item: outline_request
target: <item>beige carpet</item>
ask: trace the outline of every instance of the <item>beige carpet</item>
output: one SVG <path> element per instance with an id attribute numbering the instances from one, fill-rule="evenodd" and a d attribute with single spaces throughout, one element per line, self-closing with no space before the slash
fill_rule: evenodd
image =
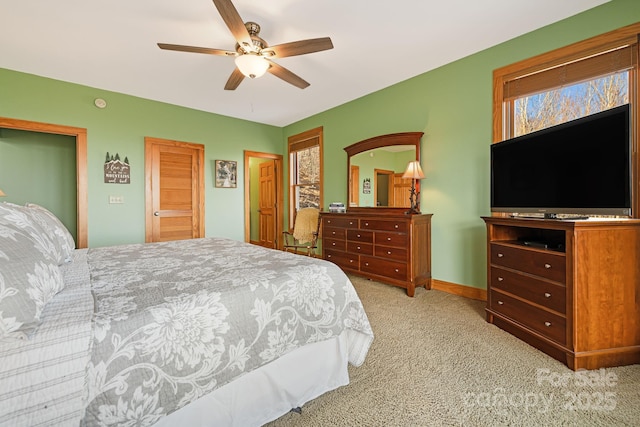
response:
<path id="1" fill-rule="evenodd" d="M 301 414 L 289 413 L 269 425 L 273 427 L 294 426 L 640 426 L 640 365 L 574 373 L 565 366 L 484 320 L 484 303 L 433 290 L 416 289 L 415 298 L 409 298 L 402 289 L 352 276 L 352 280 L 363 302 L 374 331 L 375 339 L 365 362 L 360 368 L 349 367 L 351 383 L 305 404 Z"/>

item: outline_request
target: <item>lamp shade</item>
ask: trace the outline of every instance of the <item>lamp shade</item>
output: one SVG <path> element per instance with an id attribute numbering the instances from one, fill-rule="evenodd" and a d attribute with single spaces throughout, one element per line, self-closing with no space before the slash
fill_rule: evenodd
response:
<path id="1" fill-rule="evenodd" d="M 422 179 L 425 177 L 420 165 L 419 161 L 413 161 L 409 162 L 405 171 L 402 178 L 407 179 Z"/>
<path id="2" fill-rule="evenodd" d="M 235 63 L 238 68 L 244 75 L 248 77 L 253 78 L 261 77 L 266 72 L 269 67 L 269 64 L 266 59 L 253 53 L 249 53 L 238 56 L 235 60 Z"/>
<path id="3" fill-rule="evenodd" d="M 0 188 L 0 197 L 2 197 L 6 196 L 6 195 Z"/>

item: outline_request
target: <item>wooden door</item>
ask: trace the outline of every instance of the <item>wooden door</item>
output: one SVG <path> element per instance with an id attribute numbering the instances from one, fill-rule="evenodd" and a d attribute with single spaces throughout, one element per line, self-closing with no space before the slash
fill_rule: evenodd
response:
<path id="1" fill-rule="evenodd" d="M 264 247 L 275 248 L 276 246 L 275 230 L 276 222 L 276 199 L 275 195 L 276 187 L 275 183 L 276 175 L 275 169 L 276 165 L 275 160 L 260 163 L 259 170 L 259 245 Z"/>
<path id="2" fill-rule="evenodd" d="M 396 207 L 410 207 L 410 199 L 411 179 L 406 179 L 402 178 L 403 173 L 398 173 L 394 175 L 393 186 L 394 201 L 393 206 Z"/>
<path id="3" fill-rule="evenodd" d="M 146 229 L 145 238 L 146 242 L 154 242 L 187 239 L 204 237 L 204 146 L 200 144 L 194 144 L 146 137 L 145 142 L 145 167 Z"/>
<path id="4" fill-rule="evenodd" d="M 350 168 L 350 191 L 349 206 L 353 206 L 355 207 L 359 206 L 359 195 L 360 191 L 359 182 L 359 166 L 351 165 Z"/>

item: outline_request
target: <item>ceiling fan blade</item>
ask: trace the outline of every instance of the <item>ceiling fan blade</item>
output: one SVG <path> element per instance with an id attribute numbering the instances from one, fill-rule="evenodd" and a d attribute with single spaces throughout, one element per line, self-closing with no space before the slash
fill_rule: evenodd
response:
<path id="1" fill-rule="evenodd" d="M 249 33 L 244 23 L 237 10 L 231 1 L 232 0 L 213 0 L 213 2 L 225 23 L 240 46 L 246 51 L 253 51 L 253 43 Z"/>
<path id="2" fill-rule="evenodd" d="M 263 52 L 274 52 L 275 56 L 279 58 L 301 55 L 320 51 L 332 49 L 333 45 L 331 40 L 328 36 L 323 38 L 320 38 L 304 40 L 280 44 L 263 49 Z"/>
<path id="3" fill-rule="evenodd" d="M 236 67 L 230 76 L 224 87 L 225 90 L 235 90 L 239 85 L 241 83 L 245 76 L 240 71 L 237 67 Z"/>
<path id="4" fill-rule="evenodd" d="M 285 68 L 269 60 L 270 66 L 267 71 L 279 78 L 301 89 L 307 88 L 310 84 L 292 72 Z"/>
<path id="5" fill-rule="evenodd" d="M 237 56 L 237 53 L 232 51 L 217 49 L 191 46 L 170 44 L 162 43 L 158 43 L 158 45 L 161 49 L 177 51 L 189 52 L 207 54 L 213 55 L 228 56 Z"/>

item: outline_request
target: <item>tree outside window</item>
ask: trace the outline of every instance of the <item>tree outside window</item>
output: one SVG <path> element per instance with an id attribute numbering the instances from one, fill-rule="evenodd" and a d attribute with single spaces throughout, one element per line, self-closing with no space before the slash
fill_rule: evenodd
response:
<path id="1" fill-rule="evenodd" d="M 514 99 L 514 117 L 513 136 L 519 136 L 542 129 L 629 103 L 629 72 L 622 72 L 568 86 Z"/>
<path id="2" fill-rule="evenodd" d="M 289 222 L 291 228 L 295 220 L 295 215 L 298 210 L 308 207 L 322 208 L 322 128 L 316 128 L 289 138 Z"/>

